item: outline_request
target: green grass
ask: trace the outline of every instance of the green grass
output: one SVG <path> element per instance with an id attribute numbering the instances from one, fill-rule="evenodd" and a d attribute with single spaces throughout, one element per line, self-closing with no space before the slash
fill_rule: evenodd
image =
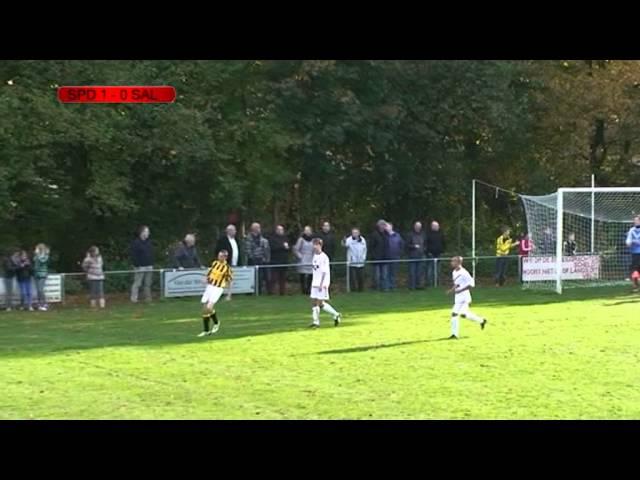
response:
<path id="1" fill-rule="evenodd" d="M 200 329 L 198 298 L 164 301 L 149 306 L 115 305 L 100 313 L 83 308 L 59 308 L 47 313 L 0 313 L 0 419 L 524 419 L 619 419 L 640 418 L 640 318 L 637 313 L 640 297 L 628 294 L 624 288 L 574 289 L 563 295 L 506 289 L 481 288 L 474 292 L 474 310 L 490 319 L 485 332 L 472 322 L 462 322 L 460 341 L 442 341 L 449 333 L 450 299 L 440 291 L 353 294 L 336 296 L 332 303 L 344 313 L 344 325 L 335 329 L 325 313 L 321 330 L 308 330 L 310 307 L 303 296 L 255 298 L 240 295 L 218 307 L 222 325 L 219 335 L 205 339 L 195 338 Z"/>

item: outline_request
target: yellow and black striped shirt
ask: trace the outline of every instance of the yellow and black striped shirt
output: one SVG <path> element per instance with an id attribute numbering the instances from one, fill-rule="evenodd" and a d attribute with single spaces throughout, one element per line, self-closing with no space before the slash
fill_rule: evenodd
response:
<path id="1" fill-rule="evenodd" d="M 214 286 L 224 288 L 228 286 L 232 279 L 232 271 L 230 265 L 226 261 L 222 262 L 215 260 L 208 271 L 207 275 L 207 279 L 208 283 Z"/>

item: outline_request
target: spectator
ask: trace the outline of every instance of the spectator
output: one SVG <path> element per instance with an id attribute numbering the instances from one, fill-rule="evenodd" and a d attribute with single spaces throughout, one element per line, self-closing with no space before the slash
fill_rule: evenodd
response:
<path id="1" fill-rule="evenodd" d="M 32 264 L 26 251 L 22 250 L 19 257 L 19 265 L 16 271 L 16 278 L 20 289 L 21 305 L 21 310 L 26 310 L 33 311 L 32 300 L 32 293 L 31 284 L 33 272 Z"/>
<path id="2" fill-rule="evenodd" d="M 408 256 L 410 260 L 409 265 L 409 290 L 422 289 L 422 282 L 424 271 L 424 264 L 426 241 L 425 233 L 423 232 L 421 222 L 416 221 L 411 232 L 407 236 L 407 246 Z"/>
<path id="3" fill-rule="evenodd" d="M 150 229 L 144 225 L 138 229 L 138 237 L 131 243 L 130 253 L 131 261 L 134 268 L 134 280 L 131 289 L 130 301 L 137 304 L 138 300 L 140 287 L 142 286 L 145 299 L 146 302 L 151 302 L 151 288 L 153 276 L 153 248 L 149 238 L 150 234 Z"/>
<path id="4" fill-rule="evenodd" d="M 179 270 L 191 268 L 204 268 L 199 257 L 195 246 L 196 242 L 195 234 L 187 234 L 182 242 L 180 242 L 174 253 L 173 266 Z"/>
<path id="5" fill-rule="evenodd" d="M 531 233 L 521 234 L 519 245 L 519 253 L 518 253 L 520 257 L 525 257 L 529 255 L 535 248 L 535 247 L 531 239 Z"/>
<path id="6" fill-rule="evenodd" d="M 519 246 L 519 253 L 518 251 L 520 266 L 520 277 L 521 283 L 523 278 L 523 261 L 524 257 L 528 257 L 530 253 L 534 250 L 534 245 L 531 239 L 530 233 L 523 234 L 522 233 L 520 237 Z"/>
<path id="7" fill-rule="evenodd" d="M 241 253 L 236 238 L 236 227 L 232 224 L 230 224 L 226 227 L 224 235 L 220 236 L 216 244 L 215 251 L 214 253 L 216 258 L 221 250 L 225 250 L 229 253 L 228 262 L 233 268 L 241 264 Z"/>
<path id="8" fill-rule="evenodd" d="M 355 291 L 362 292 L 364 287 L 364 270 L 367 253 L 367 246 L 365 238 L 361 236 L 359 229 L 355 228 L 351 231 L 351 235 L 344 238 L 341 244 L 346 248 L 347 254 L 347 260 L 350 277 L 350 287 L 351 291 Z"/>
<path id="9" fill-rule="evenodd" d="M 268 292 L 268 272 L 266 268 L 259 268 L 260 266 L 269 264 L 270 260 L 270 249 L 269 242 L 261 233 L 261 227 L 259 223 L 255 222 L 251 224 L 249 233 L 245 239 L 245 247 L 244 249 L 247 265 L 254 266 L 258 266 L 258 285 L 259 291 Z"/>
<path id="10" fill-rule="evenodd" d="M 277 225 L 274 233 L 269 240 L 271 255 L 271 265 L 285 265 L 289 264 L 289 259 L 290 247 L 283 225 Z M 278 285 L 280 295 L 285 295 L 286 289 L 287 266 L 276 266 L 270 268 L 271 277 L 270 288 L 270 292 L 274 294 L 276 285 Z"/>
<path id="11" fill-rule="evenodd" d="M 541 245 L 541 253 L 548 255 L 554 255 L 555 253 L 556 245 L 555 236 L 551 227 L 546 227 L 543 233 Z"/>
<path id="12" fill-rule="evenodd" d="M 336 246 L 336 241 L 334 233 L 331 230 L 331 226 L 329 222 L 325 221 L 322 225 L 321 232 L 316 236 L 324 241 L 322 247 L 324 253 L 329 257 L 330 261 L 334 259 L 335 252 Z"/>
<path id="13" fill-rule="evenodd" d="M 45 295 L 45 285 L 48 274 L 49 253 L 49 249 L 44 243 L 40 243 L 35 247 L 33 260 L 34 268 L 34 274 L 38 303 L 38 310 L 43 311 L 48 311 L 48 306 Z"/>
<path id="14" fill-rule="evenodd" d="M 19 248 L 14 250 L 10 251 L 4 262 L 4 275 L 5 297 L 5 307 L 6 311 L 11 311 L 13 306 L 13 288 L 17 270 L 20 266 L 20 252 Z"/>
<path id="15" fill-rule="evenodd" d="M 389 263 L 388 267 L 387 284 L 386 290 L 392 290 L 396 288 L 396 275 L 398 264 L 396 261 L 401 259 L 402 253 L 405 248 L 405 244 L 401 235 L 394 231 L 392 222 L 387 224 L 388 244 L 388 249 L 387 258 L 394 261 Z"/>
<path id="16" fill-rule="evenodd" d="M 105 308 L 104 287 L 104 282 L 103 259 L 97 246 L 90 247 L 82 264 L 82 268 L 87 274 L 87 279 L 89 286 L 90 306 L 95 309 L 98 304 L 101 308 Z"/>
<path id="17" fill-rule="evenodd" d="M 372 261 L 374 261 L 373 265 L 374 271 L 372 288 L 381 290 L 385 287 L 388 268 L 388 264 L 384 262 L 387 258 L 386 256 L 388 248 L 388 237 L 385 233 L 386 226 L 387 224 L 385 220 L 381 219 L 376 223 L 376 227 L 371 236 L 371 240 L 369 244 L 371 254 L 370 256 Z"/>
<path id="18" fill-rule="evenodd" d="M 426 275 L 427 279 L 426 283 L 429 285 L 435 286 L 436 282 L 436 278 L 439 274 L 439 259 L 444 253 L 446 249 L 445 238 L 440 226 L 439 222 L 435 220 L 431 222 L 430 229 L 426 236 L 427 265 Z"/>
<path id="19" fill-rule="evenodd" d="M 312 242 L 313 238 L 313 233 L 310 226 L 305 226 L 302 234 L 297 241 L 293 248 L 293 252 L 298 261 L 297 273 L 299 274 L 301 290 L 303 294 L 309 295 L 311 287 L 313 268 L 312 270 L 313 252 L 313 246 Z"/>
<path id="20" fill-rule="evenodd" d="M 577 246 L 575 239 L 575 235 L 574 233 L 570 233 L 567 239 L 564 243 L 564 255 L 567 256 L 576 256 Z"/>
<path id="21" fill-rule="evenodd" d="M 506 273 L 508 262 L 508 256 L 512 248 L 518 246 L 519 242 L 514 242 L 510 236 L 510 229 L 504 226 L 501 230 L 502 234 L 496 239 L 496 273 L 495 278 L 497 287 L 501 287 L 504 285 L 506 278 Z"/>

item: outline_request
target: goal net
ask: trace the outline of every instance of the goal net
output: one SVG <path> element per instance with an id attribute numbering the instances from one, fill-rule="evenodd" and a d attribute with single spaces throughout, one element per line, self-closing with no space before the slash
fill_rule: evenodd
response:
<path id="1" fill-rule="evenodd" d="M 551 288 L 561 293 L 563 288 L 578 286 L 591 286 L 623 283 L 630 278 L 631 258 L 625 242 L 627 234 L 633 223 L 633 216 L 640 214 L 640 188 L 562 188 L 553 194 L 541 196 L 521 195 L 525 209 L 528 229 L 534 248 L 530 255 L 522 260 L 522 281 L 526 288 Z"/>

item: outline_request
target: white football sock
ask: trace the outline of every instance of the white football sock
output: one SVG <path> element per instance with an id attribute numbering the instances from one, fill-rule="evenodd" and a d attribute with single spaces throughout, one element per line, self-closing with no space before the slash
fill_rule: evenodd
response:
<path id="1" fill-rule="evenodd" d="M 482 323 L 484 319 L 476 315 L 472 312 L 471 311 L 467 311 L 466 315 L 465 313 L 466 318 L 470 320 L 478 323 Z"/>
<path id="2" fill-rule="evenodd" d="M 338 315 L 338 312 L 330 305 L 326 302 L 325 301 L 322 307 L 323 311 L 324 311 L 330 314 L 335 317 L 336 316 Z"/>
<path id="3" fill-rule="evenodd" d="M 316 306 L 315 306 L 313 307 L 312 308 L 312 319 L 314 324 L 319 325 L 320 321 L 319 318 L 320 308 Z"/>
<path id="4" fill-rule="evenodd" d="M 451 334 L 454 336 L 458 337 L 459 331 L 459 323 L 458 316 L 453 316 L 452 314 L 451 321 Z"/>

